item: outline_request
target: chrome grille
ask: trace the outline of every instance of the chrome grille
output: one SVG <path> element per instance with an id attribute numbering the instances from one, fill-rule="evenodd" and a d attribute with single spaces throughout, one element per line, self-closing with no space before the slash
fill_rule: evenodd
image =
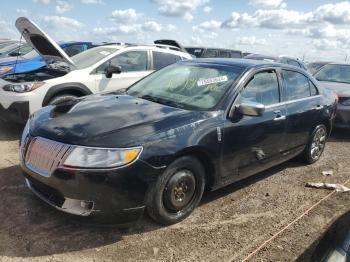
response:
<path id="1" fill-rule="evenodd" d="M 25 166 L 34 172 L 47 177 L 51 175 L 64 161 L 72 150 L 72 146 L 50 140 L 38 137 L 32 139 L 29 143 L 26 153 L 25 160 Z"/>

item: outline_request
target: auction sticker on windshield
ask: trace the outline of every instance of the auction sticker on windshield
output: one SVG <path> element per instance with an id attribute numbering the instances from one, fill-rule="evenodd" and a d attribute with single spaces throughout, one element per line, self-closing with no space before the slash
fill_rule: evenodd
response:
<path id="1" fill-rule="evenodd" d="M 201 79 L 197 81 L 197 85 L 200 86 L 208 85 L 211 84 L 224 82 L 228 81 L 228 79 L 226 75 L 222 76 L 216 77 L 205 79 Z"/>

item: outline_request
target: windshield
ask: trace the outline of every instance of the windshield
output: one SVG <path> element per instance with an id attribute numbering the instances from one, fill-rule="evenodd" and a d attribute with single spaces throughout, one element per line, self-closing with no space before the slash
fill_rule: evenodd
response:
<path id="1" fill-rule="evenodd" d="M 325 65 L 324 63 L 311 63 L 307 65 L 308 68 L 312 74 L 315 74 L 319 69 Z"/>
<path id="2" fill-rule="evenodd" d="M 6 53 L 10 52 L 15 49 L 19 47 L 20 46 L 16 43 L 14 44 L 8 45 L 0 49 L 0 54 L 8 54 Z"/>
<path id="3" fill-rule="evenodd" d="M 4 42 L 0 42 L 0 49 L 1 49 L 5 47 L 13 44 L 17 42 L 14 41 L 8 41 Z"/>
<path id="4" fill-rule="evenodd" d="M 83 69 L 93 65 L 111 54 L 117 51 L 118 49 L 111 48 L 105 47 L 96 47 L 83 52 L 76 55 L 72 57 L 71 58 L 75 65 L 76 65 L 77 69 Z"/>
<path id="5" fill-rule="evenodd" d="M 39 54 L 34 50 L 32 50 L 32 51 L 22 56 L 23 58 L 27 59 L 31 59 L 38 56 Z"/>
<path id="6" fill-rule="evenodd" d="M 329 64 L 324 66 L 315 74 L 315 78 L 320 81 L 338 82 L 350 84 L 350 65 L 345 65 Z"/>
<path id="7" fill-rule="evenodd" d="M 225 66 L 205 64 L 180 64 L 171 65 L 154 73 L 138 82 L 126 91 L 128 94 L 171 106 L 192 110 L 209 110 L 215 107 L 219 102 L 226 92 L 232 85 L 242 72 L 241 68 L 233 66 Z"/>

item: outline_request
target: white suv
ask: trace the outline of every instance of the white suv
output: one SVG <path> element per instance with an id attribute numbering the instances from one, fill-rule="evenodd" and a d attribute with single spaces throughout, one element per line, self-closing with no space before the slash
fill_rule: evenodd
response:
<path id="1" fill-rule="evenodd" d="M 18 18 L 16 22 L 17 28 L 26 40 L 46 61 L 48 65 L 38 70 L 22 74 L 6 75 L 0 83 L 0 118 L 9 121 L 23 123 L 34 112 L 44 106 L 57 103 L 78 97 L 95 93 L 106 92 L 126 88 L 154 71 L 180 60 L 193 58 L 190 54 L 174 46 L 158 45 L 118 44 L 104 45 L 90 49 L 71 58 L 47 35 L 36 25 L 26 18 Z"/>

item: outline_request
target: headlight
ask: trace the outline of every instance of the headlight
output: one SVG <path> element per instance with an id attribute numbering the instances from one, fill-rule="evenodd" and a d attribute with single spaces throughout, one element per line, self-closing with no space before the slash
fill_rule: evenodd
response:
<path id="1" fill-rule="evenodd" d="M 29 83 L 13 84 L 9 84 L 4 86 L 3 89 L 5 91 L 15 92 L 20 93 L 29 92 L 34 90 L 40 87 L 46 83 L 44 82 L 32 82 L 34 83 Z"/>
<path id="2" fill-rule="evenodd" d="M 342 105 L 346 106 L 350 106 L 350 98 L 347 99 L 341 102 Z"/>
<path id="3" fill-rule="evenodd" d="M 79 147 L 75 147 L 64 162 L 64 166 L 70 167 L 91 168 L 111 168 L 126 165 L 136 160 L 142 151 L 142 147 L 138 147 L 125 149 L 99 148 Z"/>
<path id="4" fill-rule="evenodd" d="M 12 70 L 13 68 L 13 66 L 0 66 L 0 75 L 4 74 Z"/>

